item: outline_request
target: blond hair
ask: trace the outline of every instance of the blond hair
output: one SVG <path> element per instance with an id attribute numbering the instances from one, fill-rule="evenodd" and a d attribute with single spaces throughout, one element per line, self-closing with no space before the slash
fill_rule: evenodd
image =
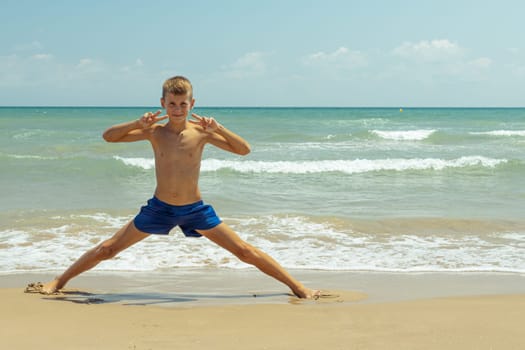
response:
<path id="1" fill-rule="evenodd" d="M 162 98 L 165 98 L 166 93 L 172 93 L 175 95 L 184 95 L 188 94 L 191 101 L 193 97 L 193 91 L 191 83 L 186 77 L 182 76 L 175 76 L 168 79 L 164 82 L 162 90 Z"/>

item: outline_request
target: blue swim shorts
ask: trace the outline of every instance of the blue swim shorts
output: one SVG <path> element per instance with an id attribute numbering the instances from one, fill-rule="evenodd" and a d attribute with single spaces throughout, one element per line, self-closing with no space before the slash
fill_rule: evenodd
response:
<path id="1" fill-rule="evenodd" d="M 134 219 L 134 224 L 136 228 L 145 233 L 167 235 L 175 226 L 179 226 L 183 232 L 188 237 L 201 237 L 202 235 L 195 231 L 197 229 L 204 230 L 213 228 L 222 222 L 215 212 L 212 206 L 204 204 L 202 200 L 188 205 L 177 206 L 166 203 L 160 200 L 154 196 L 154 197 L 147 201 L 147 205 L 143 206 L 138 214 Z"/>

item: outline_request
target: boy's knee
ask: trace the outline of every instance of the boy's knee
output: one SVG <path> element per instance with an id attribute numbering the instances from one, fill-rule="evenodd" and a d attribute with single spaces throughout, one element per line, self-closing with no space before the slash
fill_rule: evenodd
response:
<path id="1" fill-rule="evenodd" d="M 255 247 L 245 243 L 246 244 L 242 244 L 235 252 L 235 255 L 242 261 L 249 264 L 253 264 L 253 262 L 257 259 L 259 255 Z"/>
<path id="2" fill-rule="evenodd" d="M 96 252 L 97 258 L 100 260 L 105 260 L 110 259 L 117 255 L 118 252 L 111 242 L 105 241 L 107 242 L 102 243 L 98 248 L 97 246 Z"/>

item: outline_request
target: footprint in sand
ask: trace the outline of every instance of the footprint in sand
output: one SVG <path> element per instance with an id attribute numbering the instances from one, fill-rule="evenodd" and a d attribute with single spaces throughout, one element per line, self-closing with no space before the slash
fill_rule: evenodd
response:
<path id="1" fill-rule="evenodd" d="M 298 299 L 295 297 L 290 299 L 290 304 L 300 304 L 306 302 L 327 303 L 338 303 L 355 302 L 363 300 L 369 296 L 366 294 L 361 292 L 353 291 L 331 290 L 333 291 L 322 291 L 317 298 L 312 299 L 314 300 Z"/>

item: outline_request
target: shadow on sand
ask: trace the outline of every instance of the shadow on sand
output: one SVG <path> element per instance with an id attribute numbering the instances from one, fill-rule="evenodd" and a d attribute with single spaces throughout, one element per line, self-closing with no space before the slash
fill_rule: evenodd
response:
<path id="1" fill-rule="evenodd" d="M 44 300 L 62 301 L 80 304 L 99 304 L 118 303 L 124 305 L 134 306 L 149 305 L 166 304 L 166 305 L 192 302 L 197 303 L 204 302 L 204 304 L 236 304 L 250 302 L 253 300 L 261 301 L 261 298 L 269 300 L 271 298 L 278 300 L 283 297 L 290 297 L 290 295 L 285 293 L 239 294 L 235 295 L 205 294 L 188 294 L 154 293 L 110 293 L 98 294 L 74 290 L 65 290 L 56 295 L 52 295 L 43 297 Z"/>

